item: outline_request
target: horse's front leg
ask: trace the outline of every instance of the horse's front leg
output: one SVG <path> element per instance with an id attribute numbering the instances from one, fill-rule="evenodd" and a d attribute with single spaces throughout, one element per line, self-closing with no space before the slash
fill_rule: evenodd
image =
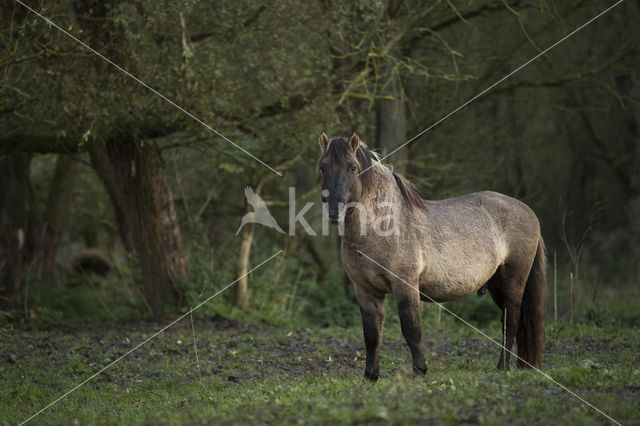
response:
<path id="1" fill-rule="evenodd" d="M 374 381 L 378 379 L 379 375 L 379 355 L 382 336 L 384 317 L 384 294 L 372 294 L 361 288 L 355 284 L 355 292 L 360 308 L 362 319 L 366 351 L 366 365 L 364 374 L 364 378 Z"/>
<path id="2" fill-rule="evenodd" d="M 420 313 L 420 299 L 417 287 L 410 287 L 404 283 L 397 287 L 397 291 L 393 291 L 397 301 L 397 308 L 400 319 L 402 332 L 411 352 L 413 360 L 413 370 L 416 375 L 425 375 L 427 370 L 422 349 L 422 339 Z"/>

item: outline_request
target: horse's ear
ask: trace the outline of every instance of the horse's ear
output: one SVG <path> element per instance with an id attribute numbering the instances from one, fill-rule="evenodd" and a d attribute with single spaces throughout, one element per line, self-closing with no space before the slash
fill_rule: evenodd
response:
<path id="1" fill-rule="evenodd" d="M 330 141 L 328 137 L 324 131 L 323 131 L 321 135 L 320 134 L 319 142 L 322 150 L 324 153 L 327 149 L 329 145 Z"/>
<path id="2" fill-rule="evenodd" d="M 349 140 L 349 144 L 351 148 L 354 153 L 358 151 L 357 150 L 361 142 L 360 143 L 360 139 L 356 132 L 353 132 L 353 133 Z"/>

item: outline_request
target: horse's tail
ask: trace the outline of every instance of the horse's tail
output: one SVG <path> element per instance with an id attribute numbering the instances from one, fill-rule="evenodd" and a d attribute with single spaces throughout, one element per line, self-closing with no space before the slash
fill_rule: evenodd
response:
<path id="1" fill-rule="evenodd" d="M 518 368 L 540 367 L 542 362 L 544 342 L 544 324 L 546 309 L 546 258 L 544 242 L 540 235 L 533 264 L 525 286 L 517 332 Z"/>

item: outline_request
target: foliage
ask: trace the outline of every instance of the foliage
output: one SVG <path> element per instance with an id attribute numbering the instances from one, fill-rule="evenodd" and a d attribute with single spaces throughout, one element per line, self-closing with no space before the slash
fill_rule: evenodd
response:
<path id="1" fill-rule="evenodd" d="M 344 279 L 345 281 L 344 271 L 340 268 L 336 268 L 326 277 L 324 281 L 312 286 L 312 282 L 306 286 L 307 290 L 305 296 L 306 302 L 304 312 L 304 316 L 310 324 L 317 326 L 331 326 L 352 327 L 361 323 L 360 314 L 351 291 L 345 292 Z M 350 290 L 348 286 L 346 290 Z"/>
<path id="2" fill-rule="evenodd" d="M 281 178 L 16 2 L 0 2 L 0 39 L 6 48 L 0 58 L 0 121 L 2 157 L 24 149 L 30 153 L 30 187 L 37 213 L 45 210 L 57 154 L 80 151 L 76 158 L 81 164 L 57 257 L 58 280 L 54 286 L 37 285 L 37 256 L 25 267 L 32 272 L 8 318 L 26 318 L 23 301 L 33 305 L 39 321 L 87 317 L 114 320 L 149 313 L 139 295 L 140 267 L 121 242 L 111 202 L 86 153 L 91 144 L 112 138 L 157 146 L 159 161 L 174 197 L 191 275 L 178 284 L 182 297 L 174 309 L 184 312 L 238 277 L 236 258 L 241 243 L 234 233 L 247 208 L 242 191 L 248 184 L 259 190 L 280 224 L 287 215 L 287 188 L 294 185 L 300 202 L 318 201 L 315 167 L 318 134 L 344 135 L 357 128 L 370 146 L 384 152 L 405 142 L 379 140 L 381 122 L 404 121 L 407 141 L 603 10 L 601 2 L 591 0 L 541 1 L 432 2 L 429 6 L 417 1 L 311 2 L 296 0 L 259 4 L 249 1 L 85 1 L 33 2 L 36 10 L 234 142 L 286 175 Z M 640 276 L 635 254 L 640 246 L 638 110 L 639 34 L 633 25 L 640 12 L 636 4 L 625 2 L 402 149 L 385 161 L 398 165 L 429 199 L 486 189 L 496 190 L 522 199 L 538 213 L 550 256 L 557 253 L 559 317 L 568 313 L 568 254 L 561 240 L 577 241 L 588 226 L 594 229 L 584 241 L 576 321 L 606 326 L 621 306 L 637 306 L 632 297 Z M 344 275 L 337 263 L 335 234 L 305 240 L 258 229 L 252 246 L 250 268 L 283 247 L 286 255 L 249 276 L 250 305 L 243 313 L 233 308 L 229 294 L 202 308 L 205 313 L 284 324 L 296 323 L 351 327 L 359 322 L 357 309 L 343 287 Z M 71 258 L 79 249 L 96 246 L 115 262 L 117 272 L 105 280 L 85 279 L 82 283 L 69 272 Z M 446 306 L 480 326 L 495 324 L 497 314 L 488 295 L 480 299 L 472 297 Z M 381 102 L 397 101 L 406 107 L 403 117 L 379 116 Z M 71 145 L 35 144 L 39 140 L 72 140 Z M 436 321 L 437 309 L 424 309 L 425 319 Z M 318 208 L 308 216 L 316 230 L 319 224 Z M 2 244 L 0 258 L 5 269 L 6 250 Z M 590 223 L 597 206 L 598 219 Z"/>

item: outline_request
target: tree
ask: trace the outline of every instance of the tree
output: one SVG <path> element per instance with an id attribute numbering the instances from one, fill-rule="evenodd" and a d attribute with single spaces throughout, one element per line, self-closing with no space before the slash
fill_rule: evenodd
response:
<path id="1" fill-rule="evenodd" d="M 78 164 L 77 159 L 72 156 L 63 155 L 59 155 L 57 159 L 54 173 L 44 216 L 44 223 L 42 247 L 41 274 L 43 281 L 50 282 L 54 279 L 55 273 L 55 264 L 57 248 L 66 225 L 69 211 L 69 206 L 72 200 L 74 185 L 78 170 Z"/>
<path id="2" fill-rule="evenodd" d="M 94 143 L 90 150 L 91 163 L 106 188 L 115 211 L 122 239 L 135 250 L 142 274 L 142 283 L 147 302 L 154 312 L 161 312 L 165 307 L 176 304 L 180 296 L 176 285 L 187 276 L 187 267 L 182 244 L 182 238 L 171 191 L 159 166 L 159 155 L 152 143 L 119 138 L 108 140 L 104 143 Z"/>
<path id="3" fill-rule="evenodd" d="M 3 287 L 2 296 L 3 304 L 7 305 L 11 302 L 14 296 L 20 292 L 25 267 L 33 252 L 33 246 L 30 242 L 31 233 L 30 231 L 33 226 L 33 216 L 34 204 L 30 186 L 28 173 L 30 160 L 30 155 L 25 153 L 18 153 L 0 158 L 0 192 L 1 200 L 0 220 L 2 235 L 2 257 L 4 261 L 2 281 Z"/>

